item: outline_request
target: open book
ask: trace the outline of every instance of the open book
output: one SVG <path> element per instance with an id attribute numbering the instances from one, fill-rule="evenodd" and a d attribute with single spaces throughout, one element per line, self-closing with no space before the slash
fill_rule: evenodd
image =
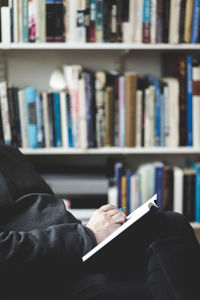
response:
<path id="1" fill-rule="evenodd" d="M 127 216 L 127 221 L 121 226 L 116 230 L 100 243 L 90 251 L 82 257 L 82 261 L 84 262 L 86 261 L 101 249 L 119 235 L 132 225 L 134 223 L 137 221 L 150 211 L 151 208 L 154 207 L 158 208 L 158 207 L 155 201 L 157 200 L 157 194 L 155 194 L 155 195 L 144 203 L 144 204 L 137 208 L 137 209 Z"/>

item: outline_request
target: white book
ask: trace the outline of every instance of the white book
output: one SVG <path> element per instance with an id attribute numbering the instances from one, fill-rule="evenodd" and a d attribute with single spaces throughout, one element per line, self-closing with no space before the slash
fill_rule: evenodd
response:
<path id="1" fill-rule="evenodd" d="M 131 41 L 131 34 L 130 23 L 128 22 L 123 22 L 122 25 L 122 37 L 123 43 L 130 43 Z"/>
<path id="2" fill-rule="evenodd" d="M 141 130 L 142 122 L 141 124 L 142 116 L 142 92 L 141 90 L 137 90 L 136 95 L 136 147 L 141 147 L 142 142 L 141 141 Z"/>
<path id="3" fill-rule="evenodd" d="M 137 43 L 141 43 L 142 41 L 142 29 L 143 9 L 143 0 L 135 0 L 134 3 L 134 35 L 133 39 L 134 38 L 133 42 Z"/>
<path id="4" fill-rule="evenodd" d="M 63 147 L 67 147 L 69 146 L 68 131 L 67 113 L 67 111 L 66 94 L 67 93 L 63 91 L 61 92 L 60 93 L 60 103 L 61 121 L 61 127 L 62 141 L 62 145 Z"/>
<path id="5" fill-rule="evenodd" d="M 152 207 L 156 207 L 157 209 L 156 199 L 157 201 L 157 195 L 155 194 L 154 196 L 147 201 L 141 206 L 139 207 L 129 215 L 127 217 L 127 221 L 117 229 L 100 243 L 86 254 L 82 257 L 83 262 L 87 261 L 90 258 L 96 253 L 104 247 L 128 228 L 140 219 L 151 210 Z"/>
<path id="6" fill-rule="evenodd" d="M 18 92 L 18 102 L 19 108 L 20 126 L 22 142 L 22 148 L 27 148 L 29 147 L 28 136 L 27 117 L 26 104 L 25 97 L 25 93 L 23 89 L 20 89 Z"/>
<path id="7" fill-rule="evenodd" d="M 173 211 L 180 213 L 183 213 L 183 170 L 179 167 L 175 167 L 173 168 L 174 182 L 173 201 Z"/>
<path id="8" fill-rule="evenodd" d="M 138 176 L 135 172 L 135 174 L 132 174 L 130 180 L 131 189 L 130 190 L 130 211 L 133 211 L 139 207 L 139 203 L 138 190 L 138 185 L 139 183 Z"/>
<path id="9" fill-rule="evenodd" d="M 88 147 L 87 128 L 87 115 L 86 108 L 87 110 L 86 101 L 86 96 L 85 89 L 86 89 L 85 85 L 85 81 L 82 77 L 79 81 L 79 142 L 80 148 L 85 149 Z"/>
<path id="10" fill-rule="evenodd" d="M 1 109 L 2 121 L 3 133 L 5 144 L 10 145 L 11 145 L 12 140 L 11 133 L 11 129 L 9 112 L 8 103 L 7 93 L 7 89 L 6 82 L 2 81 L 4 82 L 0 82 L 0 99 Z"/>
<path id="11" fill-rule="evenodd" d="M 157 26 L 157 0 L 152 0 L 151 3 L 151 22 L 150 35 L 150 39 L 151 43 L 156 43 Z"/>
<path id="12" fill-rule="evenodd" d="M 197 91 L 198 87 L 197 88 L 196 84 L 199 85 L 200 79 L 200 66 L 194 66 L 192 69 L 193 84 L 194 88 L 193 87 L 192 104 L 192 134 L 193 146 L 195 147 L 199 147 L 200 145 L 200 97 L 198 89 Z"/>
<path id="13" fill-rule="evenodd" d="M 136 25 L 134 23 L 135 19 L 134 21 L 135 14 L 134 16 L 135 8 L 135 0 L 129 0 L 129 19 L 130 33 L 129 31 L 130 37 L 130 41 L 128 42 L 134 42 L 134 28 L 135 30 L 134 26 Z"/>
<path id="14" fill-rule="evenodd" d="M 124 147 L 125 145 L 125 112 L 126 114 L 125 107 L 125 78 L 124 76 L 120 76 L 119 79 L 119 91 L 118 112 L 119 112 L 118 117 L 119 123 L 118 121 L 119 127 L 119 139 L 118 143 L 119 147 Z"/>
<path id="15" fill-rule="evenodd" d="M 169 29 L 169 43 L 175 44 L 179 43 L 179 32 L 180 16 L 180 12 L 181 0 L 171 0 L 170 5 L 170 12 Z"/>
<path id="16" fill-rule="evenodd" d="M 19 20 L 19 0 L 13 0 L 13 14 L 14 18 L 13 20 L 14 36 L 14 42 L 16 43 L 20 42 L 20 31 L 19 33 L 20 28 L 18 27 L 20 27 Z"/>
<path id="17" fill-rule="evenodd" d="M 42 43 L 46 42 L 46 1 L 44 0 L 39 0 L 41 1 L 36 1 L 36 42 L 38 42 Z"/>
<path id="18" fill-rule="evenodd" d="M 117 186 L 112 186 L 108 188 L 108 195 L 107 193 L 108 197 L 108 204 L 110 204 L 116 206 L 118 205 L 118 198 L 117 200 L 118 196 L 118 193 Z"/>
<path id="19" fill-rule="evenodd" d="M 50 132 L 48 112 L 48 97 L 47 92 L 43 92 L 42 94 L 43 98 L 43 111 L 44 127 L 45 144 L 45 147 L 50 147 Z"/>
<path id="20" fill-rule="evenodd" d="M 164 87 L 164 145 L 167 146 L 167 144 L 166 140 L 168 139 L 169 135 L 169 89 L 168 85 Z"/>
<path id="21" fill-rule="evenodd" d="M 167 104 L 168 115 L 169 133 L 165 140 L 167 148 L 168 147 L 178 147 L 179 145 L 179 84 L 178 79 L 174 78 L 164 78 L 164 80 L 168 85 L 168 106 Z"/>
<path id="22" fill-rule="evenodd" d="M 77 27 L 76 29 L 77 14 L 78 0 L 68 0 L 68 17 L 67 19 L 68 23 L 68 27 L 66 41 L 70 43 L 78 42 L 77 41 Z"/>
<path id="23" fill-rule="evenodd" d="M 11 32 L 10 27 L 11 29 L 10 12 L 10 7 L 1 7 L 1 35 L 2 43 L 7 45 L 8 44 L 11 42 Z"/>

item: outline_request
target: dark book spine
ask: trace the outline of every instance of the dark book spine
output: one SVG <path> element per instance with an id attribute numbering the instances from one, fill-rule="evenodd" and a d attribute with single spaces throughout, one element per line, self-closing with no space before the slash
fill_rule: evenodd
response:
<path id="1" fill-rule="evenodd" d="M 144 147 L 145 145 L 145 92 L 146 91 L 142 90 L 142 108 L 141 123 L 141 146 Z"/>
<path id="2" fill-rule="evenodd" d="M 8 87 L 7 90 L 8 103 L 9 113 L 10 122 L 11 130 L 11 136 L 12 144 L 13 146 L 17 146 L 17 133 L 16 122 L 15 107 L 14 90 L 14 88 L 12 87 Z"/>
<path id="3" fill-rule="evenodd" d="M 73 147 L 74 143 L 73 140 L 72 125 L 71 111 L 70 98 L 70 94 L 68 93 L 66 93 L 66 102 L 67 106 L 66 104 L 67 110 L 67 117 L 68 133 L 68 137 L 69 147 Z"/>
<path id="4" fill-rule="evenodd" d="M 103 32 L 103 38 L 104 42 L 108 42 L 109 40 L 109 1 L 104 1 L 104 6 L 103 10 L 104 14 Z"/>
<path id="5" fill-rule="evenodd" d="M 21 130 L 20 121 L 19 109 L 18 100 L 18 88 L 14 88 L 14 106 L 15 114 L 16 126 L 17 142 L 17 146 L 20 147 L 22 146 L 22 144 Z"/>
<path id="6" fill-rule="evenodd" d="M 158 0 L 157 3 L 157 30 L 156 39 L 156 43 L 162 43 L 163 41 L 163 13 L 164 13 L 163 10 L 164 1 L 162 0 Z"/>
<path id="7" fill-rule="evenodd" d="M 180 16 L 179 34 L 179 37 L 180 43 L 184 43 L 184 33 L 185 21 L 186 5 L 186 0 L 181 0 Z"/>
<path id="8" fill-rule="evenodd" d="M 48 93 L 48 109 L 49 125 L 50 142 L 50 146 L 53 147 L 54 147 L 56 143 L 55 142 L 54 128 L 55 124 L 54 115 L 54 98 L 53 93 Z"/>
<path id="9" fill-rule="evenodd" d="M 142 26 L 143 32 L 143 42 L 146 43 L 150 43 L 150 36 L 151 20 L 151 1 L 149 0 L 144 0 L 143 7 L 143 22 Z"/>
<path id="10" fill-rule="evenodd" d="M 184 174 L 183 191 L 183 213 L 190 222 L 194 222 L 195 218 L 195 174 Z"/>
<path id="11" fill-rule="evenodd" d="M 2 113 L 0 110 L 0 144 L 4 144 L 4 137 L 3 130 L 2 117 Z"/>
<path id="12" fill-rule="evenodd" d="M 86 5 L 85 16 L 85 20 L 86 36 L 86 41 L 89 42 L 90 40 L 90 0 L 86 0 Z"/>
<path id="13" fill-rule="evenodd" d="M 54 2 L 50 0 L 46 0 L 46 41 L 49 42 L 54 42 L 55 40 L 55 19 L 56 21 L 55 14 L 55 6 Z"/>
<path id="14" fill-rule="evenodd" d="M 110 30 L 109 37 L 109 41 L 112 42 L 116 42 L 117 40 L 117 4 L 116 0 L 112 0 L 111 3 L 110 17 L 108 18 L 110 18 L 109 23 L 109 29 L 110 27 L 109 32 Z"/>
<path id="15" fill-rule="evenodd" d="M 173 188 L 174 190 L 173 183 L 173 169 L 169 167 L 166 167 L 163 174 L 164 174 L 163 183 L 163 195 L 162 200 L 163 198 L 162 205 L 162 211 L 172 211 L 173 209 Z"/>
<path id="16" fill-rule="evenodd" d="M 90 5 L 90 37 L 89 41 L 92 42 L 96 42 L 96 33 L 95 35 L 96 31 L 96 0 L 91 0 Z"/>
<path id="17" fill-rule="evenodd" d="M 177 60 L 178 68 L 178 76 L 180 87 L 179 101 L 180 117 L 179 129 L 180 131 L 180 146 L 186 146 L 187 144 L 187 106 L 186 87 L 186 58 L 183 54 L 182 56 L 178 56 Z"/>
<path id="18" fill-rule="evenodd" d="M 163 4 L 164 4 L 163 11 L 164 12 L 163 17 L 163 41 L 164 43 L 168 43 L 169 35 L 169 25 L 170 9 L 170 1 L 172 0 L 165 0 Z"/>
<path id="19" fill-rule="evenodd" d="M 123 9 L 123 1 L 121 0 L 117 0 L 117 42 L 122 42 L 122 23 L 123 13 L 122 15 Z"/>
<path id="20" fill-rule="evenodd" d="M 55 19 L 54 24 L 55 22 L 54 35 L 54 41 L 57 42 L 61 42 L 65 41 L 63 39 L 64 26 L 63 13 L 64 8 L 63 5 L 62 0 L 56 0 L 54 5 L 55 13 Z"/>

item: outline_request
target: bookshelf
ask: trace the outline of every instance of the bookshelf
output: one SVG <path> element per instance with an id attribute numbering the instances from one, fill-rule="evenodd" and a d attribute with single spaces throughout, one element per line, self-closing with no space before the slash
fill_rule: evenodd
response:
<path id="1" fill-rule="evenodd" d="M 0 53 L 4 60 L 5 68 L 4 76 L 8 83 L 14 84 L 19 87 L 32 86 L 36 88 L 39 92 L 49 89 L 49 79 L 52 72 L 66 64 L 77 64 L 95 71 L 99 70 L 123 72 L 135 71 L 140 76 L 147 74 L 152 74 L 158 78 L 162 77 L 163 58 L 165 54 L 190 54 L 199 55 L 200 48 L 200 44 L 182 43 L 156 43 L 152 44 L 148 43 L 117 43 L 119 42 L 93 43 L 66 42 L 58 43 L 54 42 L 42 43 L 21 43 L 0 43 Z M 200 157 L 200 147 L 136 147 L 132 148 L 128 147 L 109 147 L 82 149 L 56 147 L 52 148 L 39 148 L 35 149 L 27 148 L 21 148 L 21 151 L 31 160 L 32 160 L 38 169 L 45 168 L 54 170 L 56 168 L 67 169 L 69 165 L 76 167 L 76 170 L 87 170 L 88 166 L 95 170 L 98 174 L 99 168 L 106 169 L 108 165 L 112 165 L 119 160 L 125 161 L 128 166 L 134 170 L 141 164 L 149 161 L 162 160 L 169 164 L 183 166 L 186 160 L 198 161 Z M 87 217 L 90 210 L 86 212 Z"/>

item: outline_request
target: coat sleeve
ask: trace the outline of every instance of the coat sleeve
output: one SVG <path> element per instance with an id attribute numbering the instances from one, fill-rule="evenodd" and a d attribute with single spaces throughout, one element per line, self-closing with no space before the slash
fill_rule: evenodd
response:
<path id="1" fill-rule="evenodd" d="M 28 267 L 40 268 L 48 266 L 52 268 L 56 266 L 58 269 L 62 266 L 66 266 L 74 268 L 81 264 L 81 257 L 88 251 L 95 246 L 96 242 L 93 233 L 87 228 L 78 223 L 73 223 L 69 224 L 55 225 L 42 230 L 37 229 L 28 232 L 18 231 L 5 231 L 1 227 L 0 236 L 0 272 L 6 271 L 7 272 L 11 272 L 20 268 L 21 269 Z"/>

